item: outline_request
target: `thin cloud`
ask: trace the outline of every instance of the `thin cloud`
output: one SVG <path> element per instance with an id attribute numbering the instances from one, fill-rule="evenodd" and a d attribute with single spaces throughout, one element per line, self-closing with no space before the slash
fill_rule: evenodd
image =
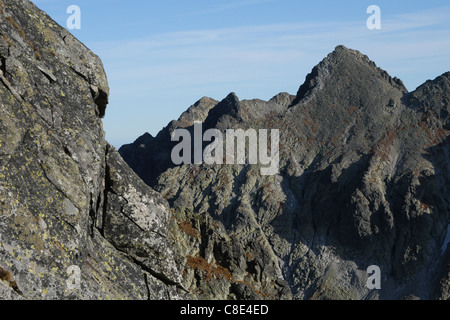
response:
<path id="1" fill-rule="evenodd" d="M 190 12 L 182 13 L 184 14 L 175 15 L 175 17 L 201 15 L 219 13 L 234 10 L 245 7 L 263 4 L 264 3 L 274 2 L 274 0 L 247 0 L 243 1 L 230 2 L 223 4 L 218 4 L 212 7 Z"/>
<path id="2" fill-rule="evenodd" d="M 102 46 L 119 49 L 118 51 L 108 50 L 112 55 L 123 56 L 122 49 L 139 54 L 154 50 L 167 50 L 203 46 L 223 45 L 228 46 L 239 45 L 244 47 L 255 46 L 261 49 L 277 47 L 282 48 L 290 48 L 298 46 L 298 42 L 307 42 L 318 41 L 322 43 L 333 43 L 342 40 L 364 40 L 370 37 L 370 41 L 378 40 L 373 36 L 376 32 L 367 30 L 363 21 L 352 21 L 348 22 L 336 21 L 327 22 L 288 24 L 276 24 L 225 28 L 183 31 L 158 34 L 147 38 L 133 39 L 125 42 L 121 40 L 116 42 L 103 42 Z M 401 14 L 383 21 L 380 33 L 387 37 L 392 37 L 396 33 L 402 36 L 407 36 L 409 31 L 418 32 L 417 29 L 441 25 L 449 22 L 450 12 L 449 6 L 413 13 Z M 267 0 L 245 0 L 246 5 Z M 436 38 L 431 31 L 427 31 L 432 38 Z M 450 26 L 445 29 L 446 33 Z M 230 7 L 237 4 L 233 3 Z"/>
<path id="3" fill-rule="evenodd" d="M 153 108 L 152 123 L 142 123 L 142 128 L 154 128 L 154 134 L 160 129 L 159 123 L 164 124 L 175 118 L 189 105 L 202 96 L 207 95 L 219 100 L 234 90 L 241 99 L 258 98 L 267 99 L 278 92 L 285 91 L 295 94 L 308 72 L 317 63 L 339 43 L 365 53 L 382 68 L 403 80 L 410 91 L 429 78 L 433 78 L 448 70 L 450 63 L 450 6 L 438 8 L 389 16 L 382 16 L 382 30 L 367 30 L 364 14 L 360 20 L 348 21 L 320 21 L 297 23 L 287 23 L 180 31 L 156 34 L 146 37 L 105 42 L 96 42 L 87 44 L 103 59 L 111 86 L 111 104 L 128 104 L 132 96 L 135 105 L 144 104 L 151 98 L 151 103 L 145 108 Z M 170 100 L 170 107 L 164 109 L 164 114 L 158 115 L 160 105 L 166 105 Z M 105 123 L 114 122 L 113 118 L 106 118 Z M 256 1 L 245 1 L 249 6 Z"/>
<path id="4" fill-rule="evenodd" d="M 399 14 L 392 18 L 387 20 L 383 20 L 382 25 L 382 30 L 386 32 L 395 32 L 399 31 L 412 30 L 420 28 L 431 27 L 440 25 L 445 24 L 450 25 L 450 6 L 445 6 L 443 7 L 429 9 L 418 12 Z"/>

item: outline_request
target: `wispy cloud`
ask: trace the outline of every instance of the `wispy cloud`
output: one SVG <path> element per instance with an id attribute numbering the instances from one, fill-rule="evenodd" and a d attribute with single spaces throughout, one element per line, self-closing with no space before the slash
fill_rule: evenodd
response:
<path id="1" fill-rule="evenodd" d="M 230 1 L 226 3 L 219 3 L 215 1 L 211 1 L 212 6 L 210 7 L 195 11 L 192 11 L 177 15 L 178 16 L 191 16 L 209 14 L 226 12 L 227 11 L 236 10 L 245 7 L 258 5 L 276 1 L 274 0 L 242 0 L 240 1 Z"/>
<path id="2" fill-rule="evenodd" d="M 408 30 L 413 30 L 421 28 L 437 26 L 443 24 L 450 24 L 450 6 L 444 6 L 438 8 L 428 9 L 417 12 L 399 14 L 392 18 L 383 21 L 383 30 L 390 32 L 394 32 Z"/>
<path id="3" fill-rule="evenodd" d="M 215 29 L 191 30 L 159 34 L 146 38 L 132 39 L 125 42 L 121 40 L 116 42 L 104 43 L 106 46 L 127 47 L 131 46 L 138 53 L 147 50 L 166 48 L 167 49 L 209 44 L 213 45 L 223 43 L 234 43 L 239 45 L 245 42 L 251 45 L 259 42 L 263 47 L 276 43 L 280 46 L 293 46 L 291 42 L 301 40 L 305 41 L 322 40 L 321 42 L 332 42 L 350 38 L 354 40 L 365 39 L 372 41 L 377 31 L 367 30 L 362 20 L 345 22 L 339 21 L 332 21 L 312 23 L 284 24 L 275 24 L 251 26 L 243 26 Z M 450 5 L 444 7 L 426 10 L 420 12 L 400 14 L 389 19 L 383 19 L 382 30 L 377 33 L 391 37 L 397 35 L 402 36 L 411 32 L 418 32 L 417 30 L 440 25 L 447 23 L 444 33 L 450 28 Z M 244 5 L 269 0 L 247 0 L 239 5 Z M 425 30 L 419 32 L 433 34 L 434 30 Z M 234 2 L 228 6 L 222 5 L 228 8 L 239 4 Z"/>
<path id="4" fill-rule="evenodd" d="M 341 43 L 352 45 L 361 51 L 368 47 L 371 54 L 387 59 L 398 59 L 402 57 L 419 57 L 434 56 L 438 53 L 449 54 L 450 49 L 448 33 L 450 29 L 436 30 L 424 28 L 440 25 L 450 16 L 450 6 L 417 13 L 403 14 L 385 21 L 380 32 L 367 30 L 362 21 L 290 24 L 279 24 L 185 31 L 158 34 L 147 38 L 96 44 L 101 49 L 103 59 L 124 63 L 123 56 L 129 62 L 145 60 L 147 67 L 153 71 L 159 70 L 169 75 L 174 66 L 186 65 L 185 69 L 199 68 L 198 72 L 208 72 L 222 68 L 231 70 L 230 65 L 242 64 L 240 74 L 232 74 L 238 79 L 248 74 L 248 67 L 258 64 L 265 67 L 264 64 L 287 65 L 296 60 L 312 57 L 316 60 L 318 54 L 323 54 L 332 47 Z M 147 68 L 140 63 L 136 66 L 135 75 L 144 74 L 142 70 Z M 134 70 L 127 69 L 126 73 L 131 76 Z M 118 65 L 116 70 L 122 69 Z"/>
<path id="5" fill-rule="evenodd" d="M 152 124 L 142 123 L 142 132 L 153 126 L 155 134 L 161 126 L 156 125 L 177 117 L 191 103 L 205 94 L 219 100 L 231 91 L 236 91 L 241 98 L 268 98 L 281 91 L 295 93 L 312 67 L 337 45 L 342 44 L 363 52 L 394 76 L 401 78 L 409 89 L 414 89 L 417 85 L 450 69 L 450 6 L 438 8 L 392 16 L 382 20 L 382 30 L 367 30 L 364 19 L 356 21 L 321 21 L 310 23 L 288 23 L 192 30 L 164 33 L 133 39 L 120 39 L 116 41 L 90 43 L 89 45 L 104 61 L 112 89 L 111 105 L 136 104 L 146 104 L 135 108 L 152 108 Z M 166 105 L 170 100 L 171 110 L 166 110 L 163 121 L 158 114 L 161 106 Z M 231 10 L 233 3 L 228 6 L 218 6 L 213 10 Z M 244 2 L 249 6 L 258 0 Z M 110 117 L 105 121 L 115 121 Z"/>

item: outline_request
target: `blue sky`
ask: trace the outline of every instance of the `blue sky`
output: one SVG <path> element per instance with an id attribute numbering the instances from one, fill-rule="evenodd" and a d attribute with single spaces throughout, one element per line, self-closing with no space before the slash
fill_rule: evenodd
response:
<path id="1" fill-rule="evenodd" d="M 123 144 L 132 142 L 145 131 L 154 135 L 199 99 L 205 95 L 221 101 L 229 92 L 235 92 L 240 99 L 269 99 L 280 91 L 295 94 L 311 69 L 339 44 L 361 51 L 389 73 L 402 79 L 410 92 L 420 84 L 450 70 L 450 3 L 443 1 L 403 1 L 354 0 L 346 1 L 255 0 L 160 0 L 32 0 L 65 28 L 69 16 L 66 12 L 68 5 L 78 5 L 81 10 L 81 30 L 69 30 L 103 60 L 111 90 L 110 103 L 103 121 L 108 141 L 118 148 Z M 381 30 L 369 30 L 365 24 L 370 15 L 366 11 L 369 5 L 378 5 L 381 10 Z"/>

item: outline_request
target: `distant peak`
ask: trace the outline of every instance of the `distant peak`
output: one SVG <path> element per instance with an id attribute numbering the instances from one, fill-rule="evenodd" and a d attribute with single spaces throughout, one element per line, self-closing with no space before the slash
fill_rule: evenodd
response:
<path id="1" fill-rule="evenodd" d="M 312 70 L 306 77 L 305 82 L 300 86 L 293 104 L 307 101 L 311 98 L 329 81 L 339 83 L 339 80 L 345 78 L 354 78 L 356 81 L 362 77 L 374 76 L 381 81 L 387 81 L 393 87 L 402 91 L 407 91 L 401 80 L 395 77 L 393 78 L 385 71 L 377 67 L 375 63 L 367 56 L 356 50 L 350 49 L 342 45 L 339 45 L 317 65 Z"/>
<path id="2" fill-rule="evenodd" d="M 353 49 L 347 47 L 343 45 L 337 45 L 334 50 L 333 52 L 347 53 L 354 54 L 363 55 L 360 51 Z"/>
<path id="3" fill-rule="evenodd" d="M 215 126 L 222 117 L 227 116 L 234 118 L 241 121 L 240 110 L 240 100 L 234 92 L 231 92 L 228 96 L 210 110 L 208 115 L 205 121 L 205 127 L 211 128 Z"/>
<path id="4" fill-rule="evenodd" d="M 204 96 L 193 105 L 197 106 L 203 103 L 218 103 L 218 101 L 210 97 L 208 97 Z"/>
<path id="5" fill-rule="evenodd" d="M 240 101 L 236 94 L 233 92 L 232 92 L 223 100 L 225 101 L 234 102 L 238 102 Z"/>
<path id="6" fill-rule="evenodd" d="M 338 45 L 336 46 L 334 51 L 336 52 L 343 51 L 343 52 L 350 51 L 354 51 L 350 49 L 343 45 Z"/>
<path id="7" fill-rule="evenodd" d="M 330 60 L 331 63 L 337 64 L 344 63 L 348 61 L 364 63 L 371 67 L 375 67 L 376 69 L 376 64 L 370 60 L 368 56 L 360 52 L 360 51 L 348 48 L 343 45 L 339 45 L 323 60 Z"/>
<path id="8" fill-rule="evenodd" d="M 209 97 L 203 97 L 191 106 L 181 115 L 177 121 L 177 126 L 186 127 L 190 126 L 196 121 L 203 122 L 206 118 L 210 109 L 217 105 L 218 101 L 215 100 Z"/>
<path id="9" fill-rule="evenodd" d="M 136 145 L 145 145 L 151 142 L 154 138 L 150 133 L 146 132 L 141 136 L 137 138 L 133 144 Z"/>

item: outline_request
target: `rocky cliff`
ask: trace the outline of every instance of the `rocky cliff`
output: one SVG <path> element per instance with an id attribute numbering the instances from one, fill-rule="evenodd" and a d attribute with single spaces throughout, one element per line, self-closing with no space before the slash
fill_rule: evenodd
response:
<path id="1" fill-rule="evenodd" d="M 449 97 L 450 73 L 444 74 L 409 93 L 400 80 L 380 69 L 364 54 L 339 46 L 314 68 L 300 87 L 296 97 L 282 92 L 269 101 L 253 100 L 240 101 L 234 93 L 219 102 L 205 97 L 195 104 L 177 121 L 173 121 L 154 138 L 147 134 L 119 150 L 123 158 L 147 183 L 161 193 L 169 202 L 179 222 L 179 231 L 189 231 L 179 243 L 188 259 L 184 285 L 202 297 L 291 299 L 424 299 L 449 298 L 448 265 L 449 250 L 445 250 L 445 239 L 449 222 Z M 192 129 L 195 121 L 203 122 L 204 129 L 280 129 L 280 169 L 278 175 L 262 176 L 257 165 L 190 165 L 174 166 L 170 159 L 172 147 L 171 134 L 178 128 Z M 379 266 L 382 274 L 380 290 L 367 289 L 368 269 L 371 265 Z"/>
<path id="2" fill-rule="evenodd" d="M 295 96 L 282 92 L 269 101 L 240 99 L 232 93 L 221 102 L 204 97 L 154 137 L 147 134 L 117 151 L 105 141 L 101 118 L 105 116 L 109 92 L 107 79 L 100 59 L 28 0 L 0 0 L 0 299 L 410 299 L 449 299 L 450 249 L 445 249 L 449 215 L 449 72 L 408 93 L 399 79 L 392 78 L 359 52 L 340 46 L 312 70 Z M 192 130 L 195 121 L 203 121 L 203 128 L 280 129 L 280 169 L 277 175 L 262 176 L 258 165 L 174 165 L 171 160 L 171 133 L 180 128 Z M 371 264 L 380 266 L 382 273 L 381 290 L 366 288 L 367 269 Z"/>
<path id="3" fill-rule="evenodd" d="M 105 114 L 109 91 L 106 76 L 100 59 L 75 38 L 27 0 L 1 0 L 0 6 L 0 261 L 0 299 L 166 299 L 181 296 L 185 291 L 180 288 L 183 260 L 178 261 L 169 232 L 171 217 L 169 205 L 162 197 L 143 183 L 122 160 L 116 150 L 105 142 L 101 119 Z"/>

